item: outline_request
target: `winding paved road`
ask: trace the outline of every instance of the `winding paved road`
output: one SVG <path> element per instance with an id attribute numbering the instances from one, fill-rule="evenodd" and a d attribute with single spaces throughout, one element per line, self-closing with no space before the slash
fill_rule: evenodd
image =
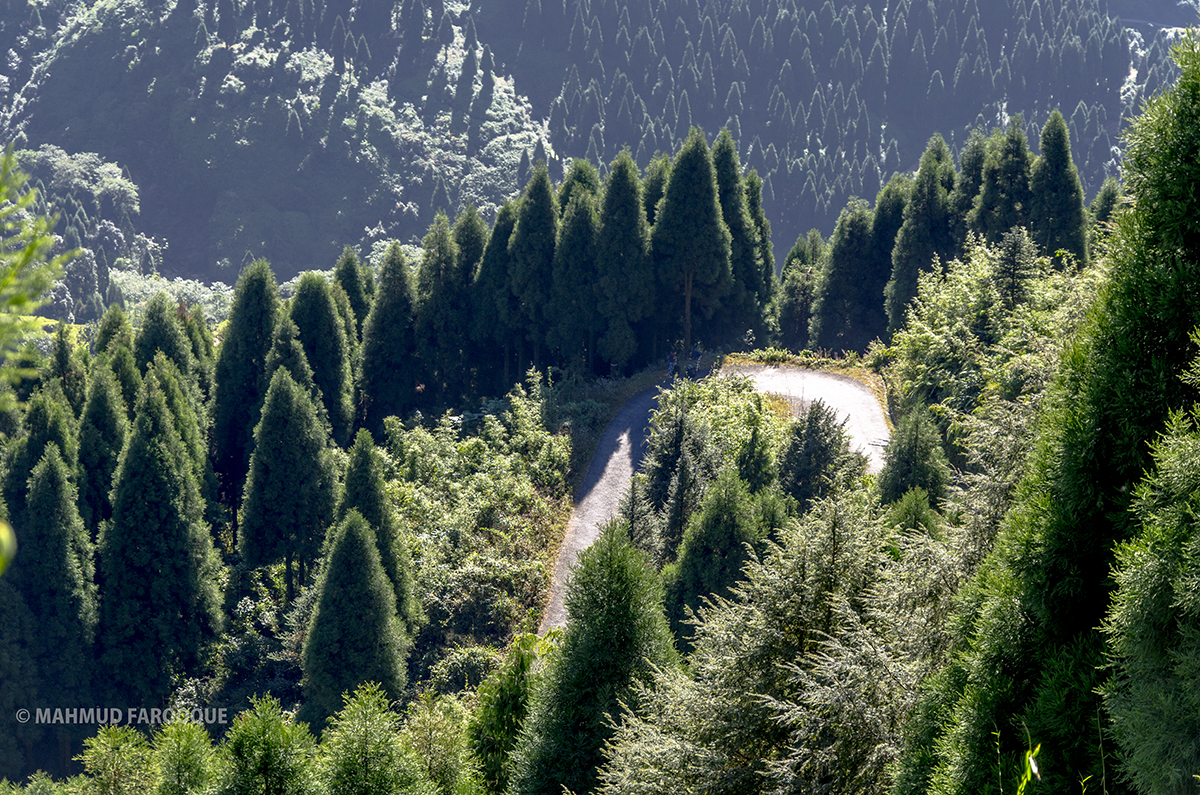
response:
<path id="1" fill-rule="evenodd" d="M 656 403 L 657 387 L 652 387 L 638 394 L 627 403 L 605 429 L 585 477 L 576 495 L 576 506 L 569 521 L 553 572 L 550 598 L 539 629 L 539 634 L 566 624 L 565 587 L 580 553 L 596 540 L 601 525 L 616 513 L 629 481 L 644 456 L 649 430 L 649 416 Z M 890 435 L 881 408 L 875 397 L 865 385 L 847 376 L 800 368 L 741 365 L 727 369 L 723 372 L 739 372 L 751 378 L 759 390 L 786 397 L 792 405 L 794 414 L 799 413 L 813 400 L 821 399 L 848 420 L 847 425 L 854 447 L 866 453 L 870 460 L 870 471 L 878 472 L 882 465 L 882 452 Z"/>

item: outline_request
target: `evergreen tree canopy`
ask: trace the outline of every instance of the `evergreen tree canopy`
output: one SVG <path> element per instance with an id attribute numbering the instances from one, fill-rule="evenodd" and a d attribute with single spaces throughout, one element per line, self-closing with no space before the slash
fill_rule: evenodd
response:
<path id="1" fill-rule="evenodd" d="M 306 680 L 306 718 L 312 726 L 322 727 L 343 701 L 343 697 L 367 682 L 377 682 L 391 700 L 399 697 L 406 682 L 405 661 L 410 641 L 397 619 L 394 592 L 381 565 L 373 531 L 357 510 L 351 510 L 335 530 L 327 559 L 317 586 L 317 600 L 304 643 L 302 662 Z"/>
<path id="2" fill-rule="evenodd" d="M 597 197 L 601 190 L 601 178 L 596 166 L 586 159 L 575 158 L 571 162 L 566 174 L 558 190 L 557 203 L 560 215 L 565 215 L 573 194 L 578 191 L 583 191 Z"/>
<path id="3" fill-rule="evenodd" d="M 603 760 L 602 748 L 614 730 L 607 716 L 617 714 L 623 704 L 630 705 L 636 683 L 649 681 L 655 667 L 676 665 L 677 657 L 663 612 L 662 588 L 648 560 L 627 541 L 625 528 L 611 522 L 593 545 L 581 553 L 566 595 L 568 622 L 559 651 L 534 696 L 534 701 L 513 754 L 513 774 L 510 789 L 515 795 L 561 792 L 564 786 L 580 794 L 592 791 L 597 783 L 597 769 Z"/>
<path id="4" fill-rule="evenodd" d="M 683 326 L 685 350 L 692 350 L 692 305 L 695 298 L 709 316 L 730 288 L 730 233 L 722 218 L 715 173 L 709 148 L 701 131 L 694 127 L 673 163 L 651 233 L 651 250 L 656 269 L 664 285 L 671 292 L 683 298 Z"/>
<path id="5" fill-rule="evenodd" d="M 79 512 L 90 534 L 94 538 L 101 522 L 111 518 L 112 512 L 110 497 L 113 479 L 128 430 L 127 411 L 117 383 L 107 362 L 101 359 L 94 365 L 79 430 Z"/>
<path id="6" fill-rule="evenodd" d="M 642 195 L 644 209 L 648 225 L 652 228 L 656 221 L 659 204 L 664 197 L 672 168 L 672 162 L 668 154 L 660 154 L 652 160 L 646 169 Z"/>
<path id="7" fill-rule="evenodd" d="M 983 183 L 984 166 L 987 156 L 988 140 L 979 128 L 974 128 L 971 132 L 965 145 L 959 154 L 959 173 L 953 190 L 948 197 L 948 205 L 953 231 L 956 254 L 963 254 L 969 227 L 971 214 Z"/>
<path id="8" fill-rule="evenodd" d="M 325 407 L 314 381 L 312 370 L 308 362 L 306 353 L 299 339 L 299 333 L 295 323 L 289 314 L 281 313 L 275 332 L 272 345 L 264 363 L 264 376 L 270 381 L 278 369 L 285 369 L 296 383 L 309 394 L 320 415 L 326 416 Z"/>
<path id="9" fill-rule="evenodd" d="M 271 349 L 280 308 L 274 276 L 266 260 L 257 260 L 242 271 L 235 288 L 233 300 L 216 364 L 212 419 L 213 466 L 220 478 L 222 502 L 235 511 L 240 501 L 254 443 L 253 434 L 268 384 L 264 377 L 265 360 Z"/>
<path id="10" fill-rule="evenodd" d="M 370 682 L 343 696 L 345 704 L 338 713 L 330 718 L 321 743 L 320 766 L 328 791 L 344 795 L 395 795 L 415 791 L 422 784 L 420 767 L 413 750 L 405 747 L 400 738 L 400 717 L 391 708 L 391 700 L 376 682 Z"/>
<path id="11" fill-rule="evenodd" d="M 81 414 L 88 389 L 87 368 L 80 351 L 71 343 L 68 326 L 64 324 L 59 324 L 54 336 L 50 355 L 46 361 L 45 380 L 56 380 L 61 391 L 76 418 Z"/>
<path id="12" fill-rule="evenodd" d="M 397 242 L 388 249 L 381 270 L 379 284 L 363 331 L 361 383 L 362 423 L 380 441 L 383 437 L 383 418 L 402 414 L 414 405 L 418 373 L 414 358 L 416 351 L 414 324 L 416 305 L 414 290 L 402 250 Z"/>
<path id="13" fill-rule="evenodd" d="M 636 165 L 628 151 L 624 148 L 611 163 L 606 180 L 596 239 L 596 258 L 601 265 L 597 308 L 607 325 L 599 344 L 599 352 L 617 369 L 624 368 L 636 351 L 635 325 L 650 314 L 655 302 L 655 279 L 649 256 L 649 230 L 642 202 L 641 188 Z"/>
<path id="14" fill-rule="evenodd" d="M 128 317 L 119 304 L 113 303 L 106 310 L 98 326 L 95 342 L 95 348 L 97 352 L 107 352 L 112 344 L 122 344 L 132 349 L 133 345 L 133 332 Z"/>
<path id="15" fill-rule="evenodd" d="M 344 486 L 336 513 L 337 521 L 343 521 L 351 510 L 356 510 L 372 528 L 375 534 L 378 554 L 385 573 L 393 587 L 397 610 L 404 630 L 413 638 L 423 619 L 420 603 L 416 594 L 409 548 L 386 491 L 382 457 L 376 448 L 368 431 L 361 428 L 350 451 L 345 473 Z"/>
<path id="16" fill-rule="evenodd" d="M 104 587 L 100 595 L 100 616 L 97 634 L 101 673 L 109 684 L 110 695 L 134 703 L 159 704 L 173 688 L 174 677 L 190 671 L 199 660 L 202 645 L 221 629 L 220 599 L 216 579 L 219 566 L 203 516 L 203 505 L 190 457 L 182 441 L 154 367 L 148 371 L 137 405 L 136 417 L 114 478 L 112 523 L 104 527 L 98 544 Z"/>
<path id="17" fill-rule="evenodd" d="M 41 390 L 32 397 L 27 406 L 21 434 L 9 445 L 3 484 L 3 504 L 7 508 L 10 521 L 18 528 L 22 522 L 26 499 L 29 475 L 43 456 L 47 445 L 53 443 L 57 446 L 70 472 L 74 472 L 77 466 L 78 448 L 74 417 L 56 384 L 49 389 Z"/>
<path id="18" fill-rule="evenodd" d="M 186 377 L 192 378 L 195 365 L 191 342 L 183 328 L 175 307 L 166 292 L 158 292 L 147 303 L 142 320 L 142 324 L 134 340 L 133 353 L 140 372 L 144 375 L 156 352 L 162 351 Z"/>
<path id="19" fill-rule="evenodd" d="M 488 241 L 489 232 L 486 224 L 473 203 L 468 203 L 464 210 L 457 215 L 453 228 L 454 239 L 459 251 L 459 272 L 465 275 L 468 284 L 473 284 Z"/>
<path id="20" fill-rule="evenodd" d="M 533 344 L 535 367 L 540 363 L 540 351 L 545 342 L 548 326 L 551 321 L 546 312 L 552 286 L 554 252 L 558 227 L 558 214 L 553 190 L 545 164 L 541 163 L 536 166 L 528 182 L 519 207 L 517 219 L 509 244 L 511 290 L 520 302 L 519 328 L 523 328 L 526 338 Z"/>
<path id="21" fill-rule="evenodd" d="M 25 520 L 16 528 L 21 540 L 19 551 L 8 574 L 38 623 L 39 628 L 32 651 L 45 692 L 59 694 L 64 698 L 82 703 L 89 698 L 92 646 L 97 616 L 93 547 L 75 505 L 76 495 L 70 472 L 54 442 L 48 442 L 42 457 L 29 478 L 29 492 Z"/>
<path id="22" fill-rule="evenodd" d="M 271 695 L 251 700 L 252 709 L 239 713 L 218 750 L 224 779 L 216 791 L 220 795 L 259 795 L 270 792 L 274 795 L 315 795 L 320 791 L 315 778 L 316 744 L 306 723 L 294 720 L 291 714 L 283 712 L 277 699 Z"/>
<path id="23" fill-rule="evenodd" d="M 313 381 L 323 400 L 335 441 L 341 447 L 349 444 L 353 422 L 353 384 L 351 379 L 350 352 L 343 324 L 338 312 L 329 283 L 319 274 L 310 271 L 302 274 L 289 307 L 289 315 L 297 328 L 312 374 Z"/>
<path id="24" fill-rule="evenodd" d="M 1066 251 L 1082 266 L 1088 262 L 1087 239 L 1089 219 L 1085 209 L 1083 191 L 1071 154 L 1068 128 L 1060 112 L 1056 109 L 1051 114 L 1042 130 L 1040 140 L 1041 155 L 1034 162 L 1030 173 L 1031 205 L 1029 211 L 1029 228 L 1034 241 L 1045 255 L 1056 257 L 1058 251 Z"/>
<path id="25" fill-rule="evenodd" d="M 418 272 L 417 291 L 419 306 L 417 317 L 417 337 L 427 379 L 426 397 L 439 401 L 456 401 L 467 389 L 465 374 L 467 367 L 471 274 L 465 270 L 447 217 L 439 212 L 423 242 L 424 249 Z"/>
<path id="26" fill-rule="evenodd" d="M 292 581 L 293 562 L 298 566 L 300 586 L 305 584 L 307 570 L 319 551 L 325 530 L 332 520 L 335 506 L 336 475 L 327 433 L 308 394 L 294 382 L 286 369 L 278 369 L 273 376 L 255 433 L 255 443 L 242 506 L 239 548 L 249 566 L 260 566 L 284 560 L 289 602 L 294 592 Z"/>
<path id="27" fill-rule="evenodd" d="M 730 264 L 732 280 L 730 295 L 723 300 L 723 312 L 729 333 L 738 336 L 749 329 L 761 337 L 765 329 L 762 309 L 769 298 L 769 282 L 765 281 L 760 259 L 758 230 L 747 209 L 745 187 L 735 141 L 728 129 L 722 129 L 712 147 L 712 156 L 723 220 L 730 234 Z"/>
<path id="28" fill-rule="evenodd" d="M 932 269 L 935 258 L 945 260 L 952 255 L 955 247 L 948 195 L 946 183 L 954 180 L 954 165 L 949 151 L 940 135 L 935 134 L 925 151 L 904 212 L 904 220 L 896 238 L 892 256 L 891 276 L 884 289 L 888 331 L 893 332 L 903 325 L 908 304 L 917 293 L 917 276 L 923 270 Z"/>
<path id="29" fill-rule="evenodd" d="M 367 266 L 360 263 L 353 249 L 348 246 L 344 249 L 335 266 L 333 277 L 344 291 L 349 302 L 355 318 L 356 339 L 361 336 L 362 328 L 370 308 L 370 296 L 367 289 L 366 278 L 363 271 Z"/>
<path id="30" fill-rule="evenodd" d="M 911 489 L 919 487 L 925 491 L 931 504 L 935 505 L 945 498 L 950 475 L 949 467 L 942 447 L 940 434 L 926 410 L 919 405 L 902 418 L 884 453 L 884 466 L 879 477 L 881 500 L 886 503 L 895 502 Z"/>
<path id="31" fill-rule="evenodd" d="M 858 274 L 870 260 L 872 238 L 871 233 L 873 214 L 863 200 L 854 200 L 844 209 L 829 245 L 829 253 L 817 275 L 809 332 L 809 345 L 835 351 L 864 351 L 871 340 L 864 335 L 867 329 L 879 327 L 878 316 L 882 314 L 882 302 L 878 293 L 868 293 Z"/>
<path id="32" fill-rule="evenodd" d="M 778 455 L 780 489 L 797 501 L 801 510 L 807 510 L 813 502 L 827 495 L 831 489 L 838 471 L 849 452 L 849 437 L 845 427 L 845 420 L 839 420 L 834 410 L 820 400 L 815 400 L 792 424 Z"/>
<path id="33" fill-rule="evenodd" d="M 997 243 L 1005 233 L 1015 226 L 1027 226 L 1033 197 L 1030 187 L 1031 158 L 1020 115 L 1013 117 L 1004 136 L 994 136 L 988 143 L 988 149 L 983 169 L 980 191 L 969 219 L 969 226 L 990 243 Z"/>
<path id="34" fill-rule="evenodd" d="M 549 329 L 549 342 L 561 349 L 561 358 L 569 363 L 582 358 L 586 372 L 590 372 L 597 334 L 601 331 L 601 316 L 597 309 L 600 275 L 596 243 L 599 221 L 594 194 L 577 186 L 563 216 L 555 249 L 551 302 L 553 321 Z"/>
<path id="35" fill-rule="evenodd" d="M 508 246 L 517 218 L 517 205 L 511 201 L 501 206 L 483 254 L 475 280 L 472 293 L 473 323 L 471 330 L 472 340 L 479 346 L 503 347 L 503 365 L 498 368 L 493 365 L 494 374 L 502 379 L 497 386 L 501 391 L 512 386 L 508 381 L 509 349 L 515 336 L 519 315 L 519 302 L 512 290 L 509 274 L 511 263 Z M 492 359 L 498 354 L 493 352 Z"/>

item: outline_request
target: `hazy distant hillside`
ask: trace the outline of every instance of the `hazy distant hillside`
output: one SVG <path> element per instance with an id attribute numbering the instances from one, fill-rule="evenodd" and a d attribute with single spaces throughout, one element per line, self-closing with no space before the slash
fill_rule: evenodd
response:
<path id="1" fill-rule="evenodd" d="M 52 143 L 69 155 L 91 153 L 122 171 L 140 199 L 140 215 L 108 219 L 101 202 L 45 185 L 68 226 L 91 251 L 114 247 L 96 239 L 99 221 L 107 220 L 131 240 L 157 239 L 163 272 L 230 281 L 248 257 L 267 256 L 285 278 L 305 268 L 329 267 L 345 243 L 367 252 L 381 239 L 418 240 L 439 206 L 452 212 L 472 200 L 486 217 L 523 182 L 522 157 L 547 156 L 556 175 L 570 156 L 606 163 L 625 145 L 644 167 L 655 151 L 676 151 L 692 124 L 712 134 L 728 124 L 738 141 L 743 163 L 759 171 L 777 250 L 814 225 L 828 232 L 851 194 L 871 198 L 894 170 L 914 168 L 930 134 L 939 129 L 956 149 L 971 127 L 1000 124 L 1006 114 L 1023 113 L 1033 143 L 1051 108 L 1061 108 L 1070 125 L 1075 159 L 1089 195 L 1113 171 L 1121 122 L 1148 93 L 1171 80 L 1165 37 L 1141 22 L 1129 33 L 1116 17 L 1147 16 L 1162 25 L 1176 25 L 1194 12 L 1168 2 L 1108 7 L 1099 0 L 977 2 L 958 0 L 877 4 L 779 0 L 477 0 L 468 7 L 440 0 L 367 3 L 356 0 L 103 0 L 92 5 L 5 0 L 0 9 L 0 52 L 8 53 L 0 88 L 0 135 L 32 150 Z M 111 257 L 139 258 L 130 245 Z"/>
<path id="2" fill-rule="evenodd" d="M 1120 121 L 1138 107 L 1141 98 L 1173 80 L 1164 37 L 1155 37 L 1153 25 L 1132 36 L 1115 17 L 1134 14 L 1171 26 L 1196 17 L 1193 9 L 1166 4 L 1127 4 L 1112 12 L 1099 0 L 977 2 L 973 0 L 902 0 L 880 9 L 879 3 L 785 0 L 565 0 L 477 0 L 473 5 L 499 56 L 516 64 L 517 84 L 549 118 L 551 142 L 562 155 L 607 159 L 627 143 L 643 167 L 656 149 L 670 150 L 693 123 L 712 131 L 728 125 L 739 140 L 743 162 L 759 171 L 778 249 L 814 225 L 828 232 L 851 194 L 871 199 L 895 169 L 913 170 L 930 134 L 940 130 L 955 149 L 972 127 L 1002 124 L 1008 115 L 1023 114 L 1032 143 L 1051 110 L 1059 108 L 1069 122 L 1075 159 L 1089 197 L 1115 169 Z"/>

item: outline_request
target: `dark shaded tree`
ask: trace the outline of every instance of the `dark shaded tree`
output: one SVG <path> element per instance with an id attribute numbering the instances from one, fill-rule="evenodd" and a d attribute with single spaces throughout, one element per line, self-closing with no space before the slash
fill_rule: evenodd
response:
<path id="1" fill-rule="evenodd" d="M 467 384 L 465 377 L 469 347 L 471 274 L 465 271 L 447 217 L 439 213 L 424 240 L 422 259 L 418 270 L 417 293 L 419 303 L 416 322 L 417 341 L 427 380 L 424 397 L 438 405 L 442 402 L 457 400 L 465 391 Z"/>
<path id="2" fill-rule="evenodd" d="M 983 170 L 980 191 L 968 221 L 970 227 L 990 243 L 997 243 L 1006 232 L 1015 226 L 1027 226 L 1033 197 L 1030 187 L 1031 158 L 1020 115 L 1011 120 L 1003 136 L 990 139 Z"/>
<path id="3" fill-rule="evenodd" d="M 415 294 L 403 252 L 397 242 L 388 249 L 381 270 L 379 283 L 363 332 L 361 381 L 360 386 L 361 403 L 360 408 L 361 424 L 369 430 L 378 441 L 383 439 L 383 418 L 403 414 L 415 405 L 418 371 L 414 359 L 417 350 L 414 326 L 416 310 Z"/>
<path id="4" fill-rule="evenodd" d="M 310 367 L 314 384 L 320 392 L 333 433 L 333 438 L 339 446 L 349 445 L 353 422 L 353 386 L 351 378 L 350 353 L 344 326 L 328 283 L 324 277 L 314 272 L 305 272 L 301 277 L 289 307 L 289 315 L 295 324 Z"/>
<path id="5" fill-rule="evenodd" d="M 1084 206 L 1083 190 L 1071 154 L 1069 132 L 1061 113 L 1056 109 L 1051 114 L 1042 130 L 1040 140 L 1041 155 L 1034 161 L 1030 174 L 1031 205 L 1029 211 L 1029 230 L 1034 242 L 1044 254 L 1058 260 L 1057 251 L 1067 251 L 1082 267 L 1088 263 L 1087 237 L 1090 220 Z"/>
<path id="6" fill-rule="evenodd" d="M 471 329 L 472 341 L 478 346 L 481 370 L 490 374 L 487 383 L 491 391 L 502 392 L 512 385 L 509 380 L 513 341 L 518 338 L 519 301 L 512 291 L 509 275 L 511 260 L 508 247 L 517 217 L 517 206 L 512 202 L 506 202 L 500 209 L 483 254 L 472 289 L 473 324 Z M 495 362 L 498 357 L 502 361 L 498 367 Z"/>
<path id="7" fill-rule="evenodd" d="M 536 368 L 542 363 L 540 357 L 551 319 L 547 313 L 553 278 L 554 251 L 558 227 L 558 211 L 545 163 L 535 165 L 533 176 L 529 179 L 519 207 L 516 223 L 509 242 L 510 270 L 510 288 L 520 303 L 518 326 L 533 347 L 533 363 Z"/>
<path id="8" fill-rule="evenodd" d="M 3 484 L 3 504 L 7 509 L 9 521 L 19 528 L 24 517 L 29 475 L 43 456 L 48 443 L 56 444 L 71 473 L 76 470 L 78 458 L 77 434 L 74 416 L 56 385 L 52 384 L 50 389 L 38 391 L 30 400 L 27 406 L 21 432 L 8 447 Z"/>
<path id="9" fill-rule="evenodd" d="M 872 212 L 862 200 L 853 200 L 842 212 L 829 246 L 829 252 L 817 274 L 809 333 L 809 345 L 833 351 L 850 350 L 863 351 L 871 339 L 865 336 L 866 330 L 877 326 L 877 315 L 882 314 L 882 300 L 878 294 L 868 294 L 864 289 L 864 281 L 857 276 L 870 263 Z"/>
<path id="10" fill-rule="evenodd" d="M 563 216 L 555 249 L 551 303 L 553 319 L 548 335 L 549 344 L 559 349 L 561 359 L 569 364 L 582 360 L 585 372 L 590 374 L 595 356 L 595 339 L 602 330 L 602 316 L 598 310 L 600 271 L 596 245 L 599 221 L 594 194 L 577 185 Z"/>
<path id="11" fill-rule="evenodd" d="M 399 623 L 393 588 L 381 565 L 373 531 L 362 516 L 352 509 L 335 529 L 328 557 L 317 585 L 316 603 L 304 643 L 302 662 L 306 683 L 304 717 L 314 727 L 321 728 L 342 703 L 343 697 L 367 682 L 377 682 L 390 699 L 398 699 L 406 683 L 405 663 L 410 640 Z"/>
<path id="12" fill-rule="evenodd" d="M 816 400 L 791 424 L 788 434 L 779 451 L 777 463 L 781 490 L 797 501 L 801 511 L 807 510 L 815 501 L 828 495 L 832 489 L 839 471 L 843 467 L 850 452 L 845 420 L 839 420 L 835 411 L 820 400 Z"/>
<path id="13" fill-rule="evenodd" d="M 122 344 L 132 349 L 133 345 L 133 332 L 127 316 L 119 304 L 114 303 L 107 308 L 98 326 L 95 341 L 95 349 L 98 353 L 108 351 L 113 344 Z"/>
<path id="14" fill-rule="evenodd" d="M 722 312 L 728 335 L 739 336 L 747 330 L 752 330 L 756 337 L 763 338 L 765 329 L 765 318 L 763 310 L 769 297 L 769 282 L 765 281 L 759 254 L 760 241 L 757 228 L 746 206 L 746 190 L 736 144 L 728 129 L 722 129 L 712 147 L 713 168 L 715 172 L 722 218 L 730 234 L 730 265 L 732 280 L 730 292 L 722 301 Z"/>
<path id="15" fill-rule="evenodd" d="M 598 344 L 599 353 L 619 372 L 631 361 L 637 350 L 636 327 L 651 313 L 656 301 L 656 282 L 649 255 L 649 230 L 642 201 L 642 193 L 636 165 L 627 149 L 623 149 L 612 162 L 606 178 L 596 239 L 596 258 L 601 265 L 597 308 L 606 326 Z"/>
<path id="16" fill-rule="evenodd" d="M 162 351 L 176 366 L 182 374 L 189 378 L 194 378 L 195 359 L 192 354 L 192 345 L 178 317 L 175 307 L 166 292 L 159 292 L 153 296 L 147 304 L 142 319 L 142 324 L 134 340 L 133 354 L 140 371 L 144 376 L 157 351 Z"/>
<path id="17" fill-rule="evenodd" d="M 353 312 L 355 321 L 356 339 L 361 338 L 362 328 L 370 308 L 370 296 L 368 292 L 364 270 L 367 266 L 359 262 L 358 258 L 352 248 L 345 247 L 334 268 L 333 278 L 341 287 L 345 293 Z"/>
<path id="18" fill-rule="evenodd" d="M 914 487 L 924 489 L 931 504 L 936 505 L 944 499 L 950 478 L 950 469 L 942 446 L 941 435 L 926 409 L 918 405 L 908 412 L 900 421 L 884 452 L 884 466 L 879 476 L 880 497 L 884 503 L 894 503 Z"/>
<path id="19" fill-rule="evenodd" d="M 93 540 L 102 522 L 112 518 L 112 508 L 110 497 L 113 480 L 128 431 L 127 411 L 118 385 L 106 361 L 99 358 L 92 369 L 91 381 L 79 428 L 79 513 Z"/>

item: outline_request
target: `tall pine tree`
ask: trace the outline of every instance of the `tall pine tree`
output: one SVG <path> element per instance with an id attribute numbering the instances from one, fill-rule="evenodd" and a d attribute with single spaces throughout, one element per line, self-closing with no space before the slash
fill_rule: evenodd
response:
<path id="1" fill-rule="evenodd" d="M 990 140 L 982 175 L 980 191 L 969 219 L 970 226 L 990 243 L 997 243 L 1005 233 L 1015 226 L 1027 226 L 1033 197 L 1030 187 L 1031 158 L 1020 115 L 1011 120 L 1004 135 Z"/>
<path id="2" fill-rule="evenodd" d="M 634 330 L 640 322 L 650 314 L 655 304 L 656 283 L 649 256 L 649 229 L 642 204 L 641 188 L 636 165 L 627 149 L 623 149 L 611 164 L 605 184 L 596 243 L 596 257 L 603 266 L 600 273 L 598 309 L 605 322 L 605 330 L 598 344 L 599 353 L 619 372 L 636 354 L 637 342 Z"/>
<path id="3" fill-rule="evenodd" d="M 470 302 L 470 275 L 464 271 L 457 246 L 446 215 L 439 213 L 423 241 L 423 252 L 417 279 L 418 310 L 417 315 L 417 338 L 426 377 L 425 401 L 436 405 L 457 401 L 466 390 L 467 384 L 464 376 L 467 366 Z"/>
<path id="4" fill-rule="evenodd" d="M 730 293 L 722 302 L 722 315 L 726 332 L 729 336 L 739 336 L 749 328 L 758 337 L 763 337 L 765 329 L 763 310 L 768 293 L 768 285 L 764 282 L 759 253 L 758 231 L 746 207 L 745 190 L 736 144 L 728 129 L 722 129 L 712 147 L 712 156 L 723 220 L 730 233 L 730 262 L 732 285 Z"/>
<path id="5" fill-rule="evenodd" d="M 1030 176 L 1032 199 L 1029 216 L 1029 228 L 1032 238 L 1043 254 L 1057 258 L 1057 252 L 1061 250 L 1073 256 L 1079 265 L 1086 265 L 1088 260 L 1087 241 L 1089 218 L 1084 206 L 1084 196 L 1075 165 L 1072 160 L 1067 126 L 1060 112 L 1056 108 L 1042 129 L 1040 141 L 1041 155 L 1034 161 Z"/>
<path id="6" fill-rule="evenodd" d="M 516 224 L 509 242 L 509 255 L 511 259 L 510 282 L 512 291 L 520 303 L 519 325 L 533 348 L 533 363 L 535 367 L 541 365 L 541 352 L 544 347 L 550 319 L 546 311 L 552 287 L 554 253 L 558 227 L 557 204 L 545 164 L 537 164 L 527 184 L 518 212 Z"/>
<path id="7" fill-rule="evenodd" d="M 314 272 L 305 272 L 301 277 L 289 307 L 289 315 L 295 324 L 309 364 L 312 370 L 314 383 L 319 390 L 333 431 L 333 438 L 339 446 L 348 445 L 352 431 L 353 419 L 353 386 L 351 378 L 350 353 L 344 326 L 336 306 L 329 284 L 324 277 Z"/>
<path id="8" fill-rule="evenodd" d="M 594 194 L 577 187 L 564 213 L 555 250 L 550 313 L 553 317 L 548 339 L 552 346 L 558 348 L 560 357 L 568 365 L 582 360 L 586 374 L 591 372 L 595 354 L 595 340 L 600 330 L 601 316 L 597 309 L 600 270 L 596 247 L 597 230 L 599 223 Z"/>
<path id="9" fill-rule="evenodd" d="M 112 510 L 110 499 L 113 479 L 128 430 L 127 411 L 117 383 L 105 359 L 97 359 L 94 365 L 79 430 L 79 512 L 90 534 L 95 537 L 101 522 L 111 518 Z"/>
<path id="10" fill-rule="evenodd" d="M 509 201 L 501 206 L 483 254 L 472 288 L 472 307 L 473 311 L 472 340 L 479 350 L 481 372 L 486 373 L 487 391 L 502 393 L 511 387 L 510 370 L 513 343 L 517 336 L 519 312 L 519 302 L 512 290 L 510 277 L 511 263 L 508 246 L 518 215 L 517 203 Z"/>
<path id="11" fill-rule="evenodd" d="M 416 307 L 415 294 L 404 255 L 398 243 L 394 243 L 387 251 L 382 266 L 379 284 L 364 328 L 360 371 L 361 421 L 377 440 L 383 440 L 383 421 L 385 417 L 404 414 L 414 406 L 419 373 L 415 358 L 417 350 L 414 326 Z"/>
<path id="12" fill-rule="evenodd" d="M 854 200 L 842 211 L 829 246 L 829 253 L 817 275 L 809 333 L 809 344 L 833 351 L 864 351 L 872 338 L 866 337 L 866 331 L 876 325 L 875 318 L 880 311 L 881 297 L 878 293 L 865 291 L 863 281 L 856 276 L 870 260 L 872 251 L 872 212 L 862 200 Z"/>

